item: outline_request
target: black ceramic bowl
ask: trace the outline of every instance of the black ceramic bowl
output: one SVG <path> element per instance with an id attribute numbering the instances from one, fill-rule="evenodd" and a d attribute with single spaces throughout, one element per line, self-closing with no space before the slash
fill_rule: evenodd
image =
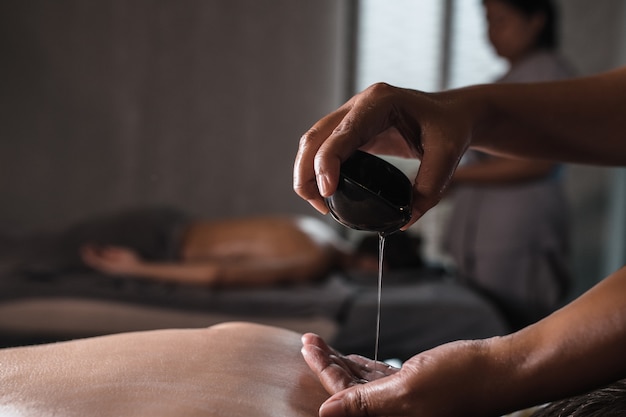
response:
<path id="1" fill-rule="evenodd" d="M 350 228 L 387 234 L 395 232 L 408 223 L 411 217 L 412 184 L 405 174 L 392 164 L 374 155 L 358 150 L 341 165 L 339 183 L 336 192 L 325 200 L 334 219 Z"/>

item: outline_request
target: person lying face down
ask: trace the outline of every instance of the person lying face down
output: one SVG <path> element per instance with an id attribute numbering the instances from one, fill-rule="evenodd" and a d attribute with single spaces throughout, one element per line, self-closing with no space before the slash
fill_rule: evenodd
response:
<path id="1" fill-rule="evenodd" d="M 170 247 L 166 252 L 155 253 L 131 241 L 82 241 L 80 247 L 80 254 L 83 262 L 91 268 L 108 274 L 214 287 L 261 287 L 273 285 L 315 281 L 326 276 L 331 271 L 337 268 L 350 253 L 350 246 L 332 227 L 313 217 L 277 215 L 216 219 L 189 219 L 174 225 L 169 232 Z M 163 227 L 155 224 L 152 229 Z M 146 221 L 137 218 L 137 223 Z"/>
<path id="2" fill-rule="evenodd" d="M 312 216 L 270 215 L 211 219 L 194 217 L 177 208 L 164 206 L 145 206 L 92 215 L 61 230 L 23 236 L 16 240 L 12 254 L 1 253 L 3 258 L 14 257 L 13 269 L 26 274 L 52 275 L 96 270 L 106 274 L 216 287 L 238 286 L 259 287 L 289 283 L 310 282 L 324 277 L 350 254 L 351 246 L 328 224 Z"/>
<path id="3" fill-rule="evenodd" d="M 373 251 L 369 247 L 355 246 L 342 236 L 336 228 L 313 216 L 271 215 L 211 219 L 193 218 L 177 208 L 155 206 L 129 209 L 94 216 L 70 226 L 59 233 L 26 236 L 16 243 L 20 271 L 37 274 L 53 274 L 94 270 L 110 275 L 212 287 L 261 287 L 312 282 L 325 278 L 333 271 L 353 269 L 368 270 L 372 264 L 377 267 L 378 257 L 376 238 Z M 389 268 L 414 268 L 422 265 L 417 245 L 411 238 L 396 233 L 388 240 L 385 258 Z"/>
<path id="4" fill-rule="evenodd" d="M 0 350 L 0 416 L 71 417 L 125 416 L 185 417 L 317 417 L 319 407 L 328 395 L 300 355 L 301 343 L 299 334 L 277 328 L 247 323 L 226 323 L 203 329 L 178 329 L 128 333 L 44 345 L 4 349 Z"/>
<path id="5" fill-rule="evenodd" d="M 331 271 L 348 270 L 370 272 L 378 270 L 378 235 L 365 235 L 355 247 L 334 228 L 322 221 L 310 216 L 262 216 L 258 217 L 244 217 L 216 220 L 195 220 L 187 224 L 180 240 L 176 257 L 172 259 L 152 260 L 142 257 L 138 250 L 130 246 L 82 244 L 81 257 L 85 264 L 104 273 L 198 285 L 226 287 L 265 287 L 277 284 L 311 282 L 326 277 Z M 402 233 L 398 233 L 388 236 L 386 246 L 385 269 L 417 268 L 423 265 L 419 252 L 418 239 Z"/>

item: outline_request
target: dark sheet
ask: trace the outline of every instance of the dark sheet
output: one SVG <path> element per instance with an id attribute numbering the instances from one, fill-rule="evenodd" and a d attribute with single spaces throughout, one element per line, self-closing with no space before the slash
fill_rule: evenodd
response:
<path id="1" fill-rule="evenodd" d="M 172 323 L 180 327 L 215 324 L 215 320 L 240 320 L 288 326 L 298 331 L 319 331 L 321 321 L 324 329 L 334 327 L 326 335 L 339 350 L 372 356 L 375 337 L 377 302 L 377 278 L 373 276 L 351 276 L 336 274 L 319 283 L 262 289 L 213 289 L 108 276 L 93 272 L 85 273 L 9 275 L 0 280 L 0 314 L 5 314 L 0 321 L 0 335 L 10 336 L 22 327 L 27 332 L 45 333 L 45 341 L 96 335 L 87 331 L 91 314 L 89 306 L 93 304 L 94 322 L 102 319 L 102 304 L 114 307 L 106 332 L 130 331 L 167 326 Z M 484 299 L 435 270 L 421 269 L 385 275 L 383 287 L 381 357 L 407 358 L 419 351 L 451 340 L 486 337 L 505 333 L 507 329 L 497 311 Z M 134 321 L 137 310 L 125 307 L 140 307 L 153 314 L 157 323 L 137 325 Z M 80 301 L 79 313 L 58 314 L 58 308 Z M 167 321 L 167 314 L 176 314 L 177 321 Z M 72 320 L 76 321 L 76 331 L 72 332 Z M 197 317 L 206 317 L 206 322 L 198 321 Z M 33 314 L 38 323 L 32 326 Z M 96 309 L 100 315 L 96 320 Z"/>
<path id="2" fill-rule="evenodd" d="M 94 272 L 68 273 L 56 275 L 16 275 L 3 279 L 0 285 L 0 302 L 10 300 L 40 298 L 77 298 L 114 301 L 188 311 L 213 312 L 247 315 L 309 317 L 317 315 L 336 317 L 339 311 L 355 290 L 338 276 L 332 276 L 316 285 L 289 286 L 261 289 L 222 289 L 216 290 L 208 288 L 121 277 L 114 277 Z"/>

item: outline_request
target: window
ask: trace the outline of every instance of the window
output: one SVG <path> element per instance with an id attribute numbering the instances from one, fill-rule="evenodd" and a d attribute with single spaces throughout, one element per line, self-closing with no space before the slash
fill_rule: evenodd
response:
<path id="1" fill-rule="evenodd" d="M 429 91 L 435 91 L 491 81 L 504 72 L 505 64 L 492 51 L 486 35 L 486 24 L 481 0 L 358 0 L 354 89 L 359 91 L 376 82 L 382 81 L 397 86 Z M 430 262 L 445 264 L 449 261 L 442 249 L 443 229 L 449 210 L 448 205 L 441 203 L 426 214 L 423 221 L 416 223 L 409 229 L 425 237 L 422 256 Z"/>
<path id="2" fill-rule="evenodd" d="M 433 91 L 490 81 L 504 71 L 504 62 L 494 55 L 486 37 L 484 14 L 481 0 L 384 0 L 360 0 L 359 5 L 356 61 L 355 88 L 359 91 L 375 82 L 382 81 L 398 86 Z"/>

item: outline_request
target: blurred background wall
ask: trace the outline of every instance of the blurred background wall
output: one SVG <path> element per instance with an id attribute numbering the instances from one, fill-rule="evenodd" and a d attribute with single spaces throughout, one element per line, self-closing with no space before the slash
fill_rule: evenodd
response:
<path id="1" fill-rule="evenodd" d="M 312 123 L 342 102 L 355 88 L 354 55 L 357 42 L 354 23 L 358 16 L 358 1 L 349 0 L 185 0 L 90 0 L 27 0 L 3 0 L 0 6 L 0 231 L 13 233 L 62 227 L 73 221 L 116 208 L 150 204 L 173 204 L 199 216 L 214 217 L 282 212 L 314 214 L 312 209 L 293 194 L 291 182 L 292 164 L 299 137 Z M 623 169 L 574 166 L 568 172 L 568 191 L 572 203 L 574 246 L 573 266 L 581 289 L 587 287 L 624 259 L 623 200 L 618 191 L 625 188 Z M 563 53 L 583 75 L 607 70 L 626 63 L 626 4 L 619 0 L 560 0 Z M 419 44 L 437 41 L 440 32 L 436 29 L 409 42 Z M 377 0 L 388 7 L 398 7 L 399 1 Z M 440 58 L 418 57 L 424 65 Z M 454 3 L 450 0 L 435 2 L 441 7 Z M 417 13 L 413 26 L 423 26 L 418 19 Z"/>
<path id="2" fill-rule="evenodd" d="M 89 1 L 3 0 L 0 4 L 0 183 L 3 203 L 0 207 L 0 231 L 16 231 L 59 227 L 95 213 L 123 207 L 148 204 L 171 204 L 202 216 L 213 217 L 269 212 L 313 212 L 292 190 L 292 166 L 300 135 L 317 119 L 336 107 L 346 94 L 343 85 L 344 74 L 346 2 L 331 0 L 308 1 L 276 0 L 261 2 L 254 0 L 99 0 Z"/>
<path id="3" fill-rule="evenodd" d="M 569 169 L 567 180 L 568 192 L 572 206 L 572 241 L 573 247 L 572 268 L 578 284 L 574 294 L 582 291 L 595 283 L 608 274 L 626 263 L 626 226 L 624 222 L 626 218 L 626 178 L 624 168 L 573 166 Z M 618 0 L 601 0 L 591 4 L 582 0 L 560 0 L 558 3 L 562 21 L 562 51 L 575 66 L 581 75 L 593 74 L 626 65 L 626 3 Z"/>

